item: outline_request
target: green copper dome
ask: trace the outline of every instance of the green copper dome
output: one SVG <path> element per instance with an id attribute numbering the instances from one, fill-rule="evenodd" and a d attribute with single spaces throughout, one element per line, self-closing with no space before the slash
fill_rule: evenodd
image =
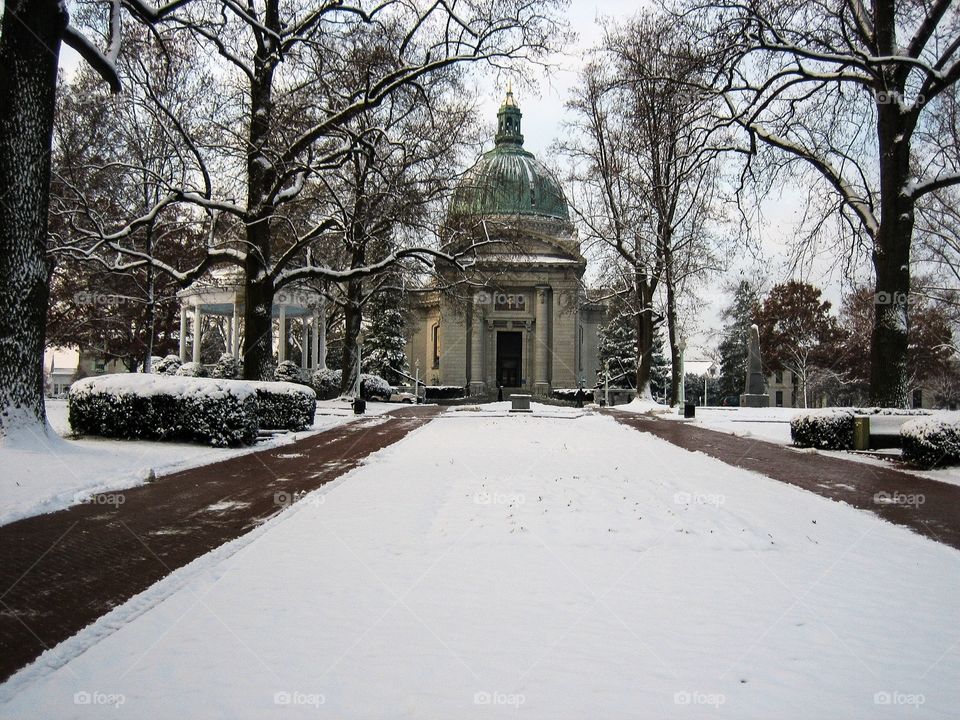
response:
<path id="1" fill-rule="evenodd" d="M 522 114 L 515 102 L 512 91 L 509 91 L 498 113 L 498 128 L 495 147 L 480 157 L 477 163 L 468 171 L 454 192 L 450 208 L 450 218 L 469 216 L 502 216 L 519 215 L 558 219 L 569 223 L 569 211 L 560 185 L 549 169 L 537 160 L 533 154 L 523 149 L 523 136 L 520 131 Z"/>

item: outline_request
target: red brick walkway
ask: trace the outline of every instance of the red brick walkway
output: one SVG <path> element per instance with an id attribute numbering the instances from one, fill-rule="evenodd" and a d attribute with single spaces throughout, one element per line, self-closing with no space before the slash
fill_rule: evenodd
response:
<path id="1" fill-rule="evenodd" d="M 244 455 L 226 461 L 165 476 L 149 484 L 122 491 L 123 504 L 82 504 L 59 512 L 32 517 L 0 527 L 0 680 L 4 680 L 19 668 L 176 569 L 219 546 L 241 536 L 283 509 L 300 493 L 309 492 L 352 469 L 368 455 L 396 442 L 440 413 L 440 408 L 432 406 L 399 409 L 388 415 L 359 420 L 279 448 Z"/>
<path id="2" fill-rule="evenodd" d="M 893 469 L 814 453 L 802 452 L 758 439 L 745 438 L 703 428 L 693 424 L 612 410 L 606 411 L 620 423 L 644 432 L 648 432 L 684 449 L 703 452 L 728 464 L 743 468 L 874 513 L 891 522 L 905 526 L 926 537 L 960 549 L 960 487 L 928 479 Z M 908 496 L 922 496 L 923 502 L 917 505 L 904 502 L 876 502 L 877 494 L 908 501 Z"/>

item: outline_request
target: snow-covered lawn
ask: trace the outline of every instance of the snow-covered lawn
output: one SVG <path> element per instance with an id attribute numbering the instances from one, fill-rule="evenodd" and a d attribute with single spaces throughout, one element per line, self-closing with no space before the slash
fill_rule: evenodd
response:
<path id="1" fill-rule="evenodd" d="M 616 410 L 642 414 L 651 412 L 664 419 L 691 423 L 709 429 L 787 446 L 791 445 L 790 420 L 804 409 L 788 408 L 704 407 L 697 406 L 695 419 L 685 420 L 677 410 L 646 402 L 634 401 L 628 404 L 616 406 Z M 817 451 L 808 449 L 801 452 L 816 452 L 849 460 L 896 469 L 950 484 L 960 485 L 960 466 L 955 466 L 926 471 L 893 464 L 880 457 L 840 451 Z M 876 432 L 896 433 L 902 423 L 916 418 L 909 416 L 876 416 L 871 418 L 871 427 Z M 960 411 L 933 410 L 929 417 L 951 422 L 960 422 Z M 897 458 L 898 453 L 891 453 L 891 458 Z"/>
<path id="2" fill-rule="evenodd" d="M 56 648 L 0 688 L 0 716 L 23 718 L 480 718 L 522 715 L 529 718 L 954 718 L 960 697 L 960 553 L 855 509 L 681 449 L 595 414 L 568 419 L 451 411 L 237 541 L 187 566 Z"/>
<path id="3" fill-rule="evenodd" d="M 289 443 L 298 438 L 333 427 L 354 418 L 348 403 L 337 401 L 319 402 L 314 425 L 308 430 L 258 444 L 255 448 L 223 449 L 196 444 L 118 440 L 90 437 L 77 440 L 65 439 L 70 434 L 66 400 L 48 400 L 46 404 L 49 422 L 57 436 L 20 437 L 14 446 L 0 446 L 0 525 L 25 517 L 61 509 L 77 503 L 89 494 L 119 490 L 141 484 L 154 476 L 221 461 L 232 456 Z M 367 415 L 380 414 L 398 406 L 381 403 L 367 403 Z"/>

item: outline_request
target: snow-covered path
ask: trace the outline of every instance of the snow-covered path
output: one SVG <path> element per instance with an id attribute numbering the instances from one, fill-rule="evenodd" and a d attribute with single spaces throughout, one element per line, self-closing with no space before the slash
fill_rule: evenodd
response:
<path id="1" fill-rule="evenodd" d="M 856 510 L 675 447 L 598 415 L 562 420 L 449 412 L 322 491 L 323 503 L 307 499 L 249 535 L 177 572 L 44 657 L 0 688 L 0 717 L 269 718 L 484 718 L 520 714 L 532 718 L 812 718 L 953 717 L 960 700 L 960 553 Z M 73 658 L 55 671 L 44 668 L 54 655 Z"/>

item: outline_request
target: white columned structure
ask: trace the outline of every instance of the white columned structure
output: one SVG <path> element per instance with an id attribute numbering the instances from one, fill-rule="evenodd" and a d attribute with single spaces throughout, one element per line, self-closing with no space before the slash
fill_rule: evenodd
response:
<path id="1" fill-rule="evenodd" d="M 317 313 L 317 331 L 315 334 L 315 347 L 318 349 L 315 353 L 315 364 L 318 369 L 326 369 L 326 358 L 327 354 L 326 341 L 326 327 L 325 322 L 326 318 L 325 309 L 325 298 L 321 296 Z"/>
<path id="2" fill-rule="evenodd" d="M 536 289 L 535 326 L 535 346 L 534 355 L 535 359 L 534 376 L 534 393 L 544 395 L 549 394 L 548 365 L 548 343 L 549 339 L 548 330 L 548 314 L 547 310 L 548 288 L 539 285 Z"/>
<path id="3" fill-rule="evenodd" d="M 186 362 L 187 343 L 188 323 L 188 309 L 187 305 L 182 305 L 180 309 L 180 327 L 179 350 L 179 357 L 182 364 Z"/>
<path id="4" fill-rule="evenodd" d="M 319 356 L 319 335 L 320 321 L 319 312 L 315 309 L 313 313 L 312 320 L 313 326 L 311 336 L 311 355 L 312 369 L 316 370 L 321 368 Z"/>
<path id="5" fill-rule="evenodd" d="M 308 366 L 309 345 L 310 327 L 309 317 L 305 315 L 301 319 L 302 334 L 301 343 L 301 368 L 306 370 Z"/>
<path id="6" fill-rule="evenodd" d="M 193 352 L 193 356 L 192 361 L 199 364 L 201 356 L 201 326 L 202 312 L 200 304 L 198 303 L 194 305 Z"/>
<path id="7" fill-rule="evenodd" d="M 483 330 L 484 323 L 481 310 L 482 305 L 475 300 L 472 310 L 471 327 L 471 354 L 470 395 L 482 395 L 485 391 L 484 375 Z"/>
<path id="8" fill-rule="evenodd" d="M 239 304 L 235 301 L 233 304 L 233 312 L 231 320 L 232 328 L 233 344 L 231 350 L 235 359 L 239 360 L 240 354 L 239 327 Z"/>
<path id="9" fill-rule="evenodd" d="M 281 303 L 279 310 L 279 321 L 278 344 L 278 362 L 284 362 L 286 359 L 286 306 Z"/>

